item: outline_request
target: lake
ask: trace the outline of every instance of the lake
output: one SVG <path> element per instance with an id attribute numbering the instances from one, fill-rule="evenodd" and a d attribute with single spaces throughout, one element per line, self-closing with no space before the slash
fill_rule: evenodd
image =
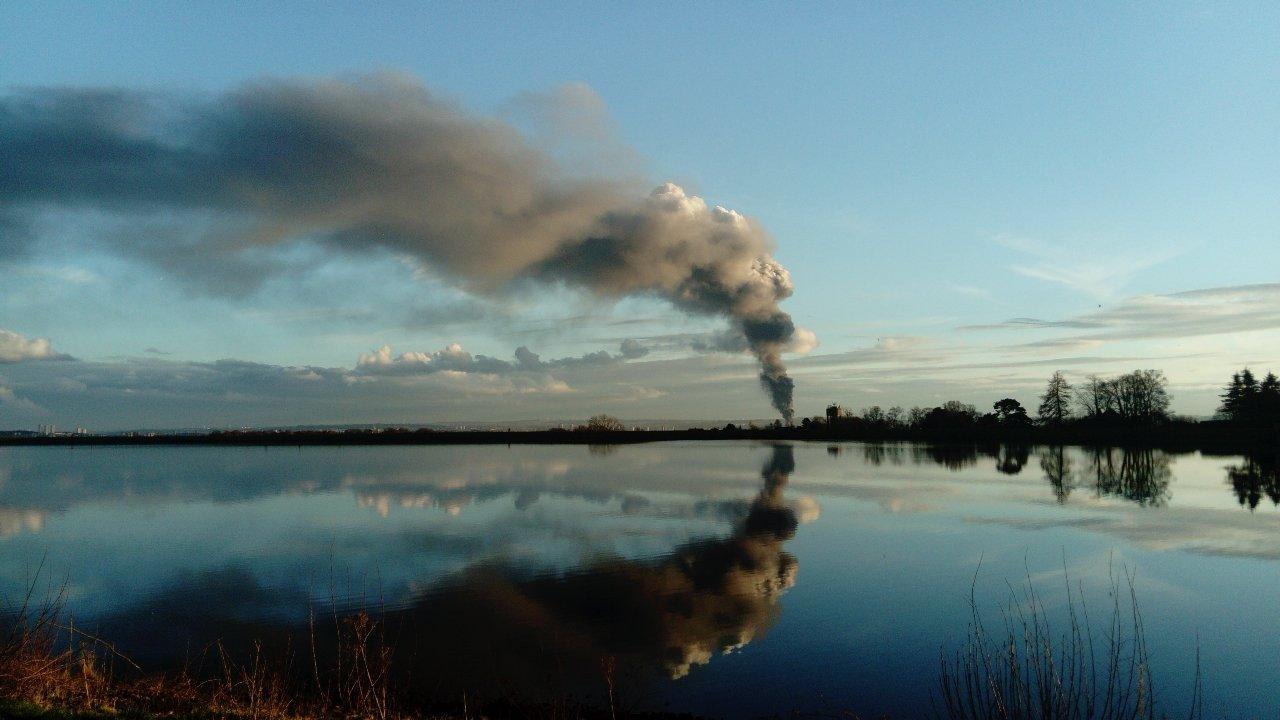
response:
<path id="1" fill-rule="evenodd" d="M 801 711 L 916 717 L 930 711 L 941 653 L 961 647 L 970 621 L 970 591 L 986 613 L 1029 584 L 1039 592 L 1050 617 L 1065 612 L 1065 577 L 1104 615 L 1113 576 L 1133 571 L 1161 703 L 1179 715 L 1191 696 L 1198 644 L 1207 716 L 1274 717 L 1280 712 L 1280 492 L 1274 460 L 1119 449 L 929 446 L 911 444 L 690 442 L 620 446 L 346 447 L 267 448 L 199 447 L 0 448 L 0 592 L 18 598 L 39 570 L 42 587 L 64 585 L 76 625 L 95 630 L 146 665 L 177 665 L 217 638 L 229 644 L 306 627 L 313 619 L 364 610 L 398 619 L 402 641 L 413 643 L 421 674 L 443 692 L 491 687 L 602 693 L 601 658 L 615 658 L 617 693 L 631 706 L 729 718 Z"/>

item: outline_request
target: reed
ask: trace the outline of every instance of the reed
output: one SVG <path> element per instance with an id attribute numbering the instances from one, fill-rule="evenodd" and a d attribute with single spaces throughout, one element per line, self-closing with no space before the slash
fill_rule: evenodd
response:
<path id="1" fill-rule="evenodd" d="M 1105 619 L 1095 626 L 1080 586 L 1073 589 L 1064 569 L 1066 608 L 1061 627 L 1055 625 L 1029 576 L 1023 588 L 1010 587 L 1010 602 L 1001 608 L 999 627 L 993 631 L 985 624 L 976 599 L 976 572 L 969 598 L 971 618 L 966 642 L 955 652 L 942 651 L 940 658 L 938 715 L 953 720 L 1154 720 L 1171 717 L 1158 704 L 1150 664 L 1142 614 L 1138 605 L 1133 572 L 1116 573 L 1112 567 L 1109 572 L 1111 602 Z M 1195 720 L 1202 715 L 1199 652 L 1197 648 L 1193 694 L 1185 717 Z"/>

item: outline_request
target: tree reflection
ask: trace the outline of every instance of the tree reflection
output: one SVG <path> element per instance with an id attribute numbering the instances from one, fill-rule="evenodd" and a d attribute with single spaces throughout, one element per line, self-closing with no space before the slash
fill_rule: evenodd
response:
<path id="1" fill-rule="evenodd" d="M 917 464 L 922 464 L 930 461 L 943 466 L 952 471 L 962 470 L 976 465 L 979 457 L 979 450 L 977 446 L 967 445 L 915 445 L 911 447 L 913 461 Z"/>
<path id="2" fill-rule="evenodd" d="M 1017 475 L 1022 471 L 1029 461 L 1030 447 L 1024 444 L 1006 444 L 999 447 L 996 451 L 996 468 L 999 473 L 1010 475 Z"/>
<path id="3" fill-rule="evenodd" d="M 1170 497 L 1168 485 L 1172 477 L 1169 456 L 1162 451 L 1145 448 L 1132 449 L 1109 447 L 1096 447 L 1090 449 L 1086 459 L 1085 477 L 1092 477 L 1097 495 L 1119 497 L 1144 506 L 1156 507 L 1165 505 Z"/>
<path id="4" fill-rule="evenodd" d="M 863 458 L 866 463 L 878 467 L 888 462 L 894 465 L 901 465 L 904 460 L 904 450 L 902 445 L 894 443 L 867 443 L 863 446 Z"/>
<path id="5" fill-rule="evenodd" d="M 1061 504 L 1066 502 L 1073 488 L 1072 469 L 1072 461 L 1066 454 L 1064 446 L 1053 446 L 1045 451 L 1040 457 L 1040 466 L 1052 488 L 1057 501 Z"/>
<path id="6" fill-rule="evenodd" d="M 1247 456 L 1242 464 L 1227 467 L 1227 479 L 1242 507 L 1247 507 L 1251 510 L 1256 509 L 1264 496 L 1270 499 L 1274 505 L 1280 505 L 1280 463 L 1275 455 L 1261 455 L 1257 456 Z"/>
<path id="7" fill-rule="evenodd" d="M 912 461 L 917 464 L 935 463 L 953 471 L 957 471 L 976 466 L 982 457 L 995 460 L 995 469 L 1002 474 L 1015 475 L 1020 474 L 1029 461 L 1031 449 L 1027 444 L 960 445 L 932 444 L 911 446 Z M 882 449 L 870 450 L 881 446 L 869 445 L 863 455 L 874 465 L 880 465 L 886 457 L 893 459 L 896 465 L 903 449 L 896 445 L 895 450 L 899 455 L 893 455 Z"/>

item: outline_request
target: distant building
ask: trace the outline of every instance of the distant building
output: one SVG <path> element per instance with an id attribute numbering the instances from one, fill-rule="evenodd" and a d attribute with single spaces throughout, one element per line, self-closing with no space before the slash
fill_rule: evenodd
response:
<path id="1" fill-rule="evenodd" d="M 828 424 L 833 425 L 839 422 L 840 419 L 847 416 L 847 411 L 838 404 L 834 403 L 826 408 L 826 417 Z"/>

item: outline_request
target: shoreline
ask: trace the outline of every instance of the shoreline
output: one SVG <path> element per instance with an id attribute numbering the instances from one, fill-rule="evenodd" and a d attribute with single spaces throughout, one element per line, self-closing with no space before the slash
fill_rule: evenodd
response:
<path id="1" fill-rule="evenodd" d="M 659 442 L 728 440 L 834 442 L 913 442 L 948 444 L 1107 445 L 1232 454 L 1280 451 L 1280 428 L 1247 428 L 1221 424 L 1198 423 L 1140 427 L 972 428 L 939 430 L 901 429 L 853 429 L 816 427 L 733 428 L 599 431 L 554 429 L 525 431 L 348 430 L 336 431 L 284 430 L 220 431 L 200 434 L 0 436 L 0 447 L 35 446 L 71 447 L 88 446 L 358 446 L 435 445 L 615 445 Z"/>

